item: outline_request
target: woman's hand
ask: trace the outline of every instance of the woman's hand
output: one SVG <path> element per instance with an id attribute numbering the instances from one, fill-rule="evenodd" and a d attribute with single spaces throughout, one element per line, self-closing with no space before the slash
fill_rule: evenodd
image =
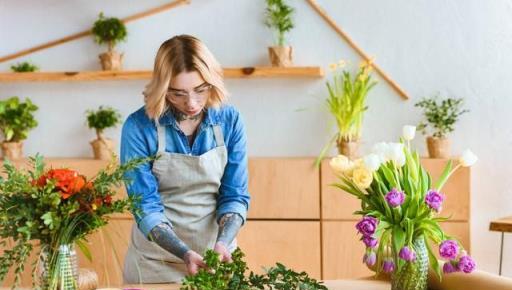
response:
<path id="1" fill-rule="evenodd" d="M 220 255 L 220 260 L 223 262 L 232 262 L 232 259 L 231 254 L 227 248 L 227 246 L 222 242 L 216 242 L 215 246 L 214 247 L 214 251 Z"/>
<path id="2" fill-rule="evenodd" d="M 197 274 L 199 269 L 204 268 L 206 270 L 207 266 L 203 261 L 203 257 L 197 253 L 192 250 L 190 250 L 185 253 L 184 257 L 184 261 L 186 265 L 188 273 L 192 275 L 196 275 Z"/>

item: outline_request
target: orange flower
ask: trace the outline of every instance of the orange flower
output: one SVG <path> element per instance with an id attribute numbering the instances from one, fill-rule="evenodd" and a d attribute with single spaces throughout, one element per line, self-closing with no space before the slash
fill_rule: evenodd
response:
<path id="1" fill-rule="evenodd" d="M 48 171 L 45 177 L 47 179 L 51 179 L 56 181 L 56 187 L 61 193 L 63 199 L 66 199 L 78 192 L 86 185 L 86 181 L 84 176 L 79 175 L 77 171 L 69 169 L 52 169 Z"/>

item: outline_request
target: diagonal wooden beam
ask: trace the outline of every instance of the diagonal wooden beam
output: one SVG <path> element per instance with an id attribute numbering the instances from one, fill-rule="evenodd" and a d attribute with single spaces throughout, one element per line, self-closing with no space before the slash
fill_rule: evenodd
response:
<path id="1" fill-rule="evenodd" d="M 30 54 L 34 52 L 42 50 L 75 40 L 92 34 L 89 28 L 88 30 L 83 31 L 55 40 L 39 45 L 26 49 L 20 51 L 15 53 L 0 57 L 0 63 Z M 163 11 L 171 9 L 178 6 L 190 3 L 190 0 L 176 0 L 169 3 L 138 13 L 122 19 L 120 20 L 124 23 L 127 23 L 133 21 L 152 15 L 156 14 Z"/>
<path id="2" fill-rule="evenodd" d="M 310 5 L 330 26 L 366 61 L 370 61 L 371 59 L 353 40 L 338 24 L 321 8 L 315 0 L 306 0 Z M 379 75 L 388 82 L 395 91 L 405 100 L 409 99 L 409 95 L 385 72 L 376 64 L 372 61 L 372 66 Z"/>

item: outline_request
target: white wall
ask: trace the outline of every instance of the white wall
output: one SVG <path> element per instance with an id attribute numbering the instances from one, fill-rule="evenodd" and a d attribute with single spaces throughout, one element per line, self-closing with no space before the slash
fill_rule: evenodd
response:
<path id="1" fill-rule="evenodd" d="M 366 149 L 379 140 L 396 140 L 403 124 L 416 124 L 420 119 L 419 111 L 413 106 L 418 99 L 438 92 L 464 98 L 471 113 L 463 116 L 453 136 L 454 153 L 459 153 L 467 146 L 479 155 L 480 161 L 473 170 L 472 222 L 471 233 L 473 254 L 481 269 L 497 273 L 499 250 L 499 234 L 488 232 L 489 220 L 512 214 L 512 159 L 511 155 L 512 131 L 510 112 L 512 108 L 510 70 L 512 63 L 512 5 L 510 1 L 428 1 L 323 0 L 318 1 L 342 27 L 370 54 L 376 56 L 378 64 L 386 71 L 413 97 L 406 103 L 382 80 L 369 96 L 369 110 L 364 123 L 364 145 Z M 192 4 L 128 24 L 129 39 L 118 48 L 126 54 L 125 69 L 151 69 L 155 53 L 161 42 L 173 35 L 184 33 L 196 35 L 206 43 L 224 66 L 267 65 L 266 47 L 272 40 L 271 34 L 261 23 L 264 1 L 244 0 L 192 0 Z M 324 79 L 284 79 L 227 80 L 227 85 L 232 94 L 231 100 L 242 112 L 246 119 L 250 156 L 315 156 L 333 131 L 329 131 L 330 118 L 321 103 L 326 94 Z M 86 128 L 84 110 L 107 104 L 119 109 L 124 117 L 142 105 L 141 93 L 146 81 L 74 82 L 0 84 L 0 99 L 11 96 L 30 97 L 40 108 L 37 115 L 40 125 L 32 131 L 25 145 L 27 155 L 40 152 L 47 156 L 91 156 L 89 142 L 95 135 Z M 108 16 L 123 17 L 167 2 L 162 0 L 146 1 L 78 1 L 36 0 L 14 1 L 0 0 L 0 56 L 82 30 L 90 26 L 101 10 Z M 296 29 L 289 35 L 295 49 L 296 65 L 327 65 L 342 58 L 357 64 L 360 60 L 351 48 L 336 35 L 304 1 L 289 1 L 297 8 Z M 31 59 L 45 71 L 80 70 L 98 70 L 97 54 L 104 51 L 88 37 L 8 62 L 0 64 L 0 71 L 7 71 L 11 63 Z M 512 236 L 507 236 L 505 246 L 504 275 L 512 276 Z M 120 128 L 109 131 L 110 137 L 119 138 Z M 414 142 L 423 152 L 425 148 L 421 137 Z"/>

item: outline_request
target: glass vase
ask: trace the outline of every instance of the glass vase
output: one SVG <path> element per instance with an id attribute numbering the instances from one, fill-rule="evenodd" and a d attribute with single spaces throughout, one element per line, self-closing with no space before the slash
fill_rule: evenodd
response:
<path id="1" fill-rule="evenodd" d="M 398 270 L 393 274 L 391 282 L 392 286 L 392 290 L 427 290 L 427 281 L 429 265 L 429 259 L 428 252 L 424 237 L 423 236 L 416 238 L 413 242 L 413 248 L 416 254 L 416 259 L 411 262 L 407 262 Z"/>

